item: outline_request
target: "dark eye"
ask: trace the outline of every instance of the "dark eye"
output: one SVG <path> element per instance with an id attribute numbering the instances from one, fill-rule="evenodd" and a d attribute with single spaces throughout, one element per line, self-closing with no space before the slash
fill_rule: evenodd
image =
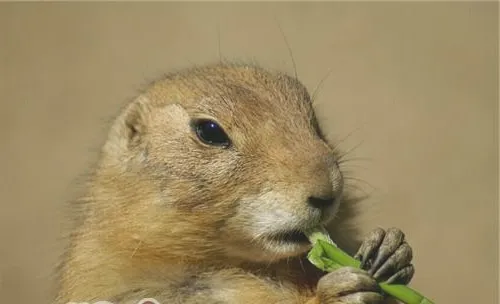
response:
<path id="1" fill-rule="evenodd" d="M 198 138 L 204 143 L 209 145 L 227 147 L 230 145 L 230 141 L 227 135 L 221 127 L 215 122 L 211 120 L 205 119 L 201 119 L 193 122 L 193 128 Z"/>

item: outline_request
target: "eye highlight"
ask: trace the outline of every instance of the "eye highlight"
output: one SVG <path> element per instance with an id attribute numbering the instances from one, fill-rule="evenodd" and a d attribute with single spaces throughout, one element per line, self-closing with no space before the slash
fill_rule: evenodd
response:
<path id="1" fill-rule="evenodd" d="M 192 127 L 197 136 L 199 140 L 208 145 L 217 146 L 226 148 L 230 146 L 230 139 L 220 125 L 214 121 L 209 119 L 200 119 L 192 121 Z"/>

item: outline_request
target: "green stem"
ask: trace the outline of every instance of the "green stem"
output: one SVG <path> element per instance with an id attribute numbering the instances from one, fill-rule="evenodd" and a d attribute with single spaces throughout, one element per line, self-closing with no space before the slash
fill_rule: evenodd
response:
<path id="1" fill-rule="evenodd" d="M 321 227 L 309 233 L 308 237 L 313 246 L 308 255 L 309 261 L 317 267 L 325 271 L 330 272 L 341 267 L 349 266 L 351 267 L 360 268 L 360 261 L 350 256 L 335 245 L 324 228 Z M 418 292 L 405 285 L 395 284 L 389 284 L 384 282 L 380 282 L 379 285 L 383 291 L 401 302 L 408 304 L 435 304 L 431 300 L 426 298 Z"/>

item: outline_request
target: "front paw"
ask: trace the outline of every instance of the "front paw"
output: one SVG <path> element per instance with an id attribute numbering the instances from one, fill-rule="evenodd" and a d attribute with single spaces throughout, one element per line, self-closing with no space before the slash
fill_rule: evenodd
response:
<path id="1" fill-rule="evenodd" d="M 379 228 L 372 231 L 365 239 L 354 257 L 361 261 L 361 268 L 365 270 L 377 280 L 392 283 L 408 284 L 411 280 L 414 274 L 414 267 L 411 263 L 412 257 L 412 249 L 405 240 L 405 236 L 403 232 L 396 228 L 392 228 L 385 230 Z"/>
<path id="2" fill-rule="evenodd" d="M 320 279 L 317 286 L 317 301 L 321 304 L 378 304 L 383 303 L 384 298 L 380 292 L 377 282 L 365 271 L 360 269 L 349 267 L 343 267 L 327 274 Z"/>

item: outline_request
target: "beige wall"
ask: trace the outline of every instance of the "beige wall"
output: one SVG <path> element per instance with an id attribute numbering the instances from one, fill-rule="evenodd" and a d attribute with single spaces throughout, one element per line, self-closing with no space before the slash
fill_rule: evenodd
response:
<path id="1" fill-rule="evenodd" d="M 71 194 L 72 182 L 94 160 L 109 120 L 123 102 L 132 97 L 147 81 L 175 68 L 215 61 L 219 58 L 217 26 L 220 30 L 220 49 L 223 57 L 255 60 L 265 66 L 293 72 L 292 64 L 275 19 L 279 20 L 291 46 L 300 78 L 312 90 L 331 68 L 332 72 L 322 87 L 317 104 L 322 124 L 333 141 L 349 136 L 339 145 L 346 150 L 359 145 L 350 157 L 366 159 L 352 162 L 350 175 L 366 182 L 357 182 L 358 188 L 371 194 L 359 219 L 364 232 L 376 226 L 398 226 L 405 231 L 414 249 L 416 270 L 413 286 L 442 304 L 497 303 L 497 188 L 498 184 L 497 135 L 497 3 L 388 3 L 384 4 L 300 3 L 275 5 L 253 4 L 151 4 L 0 4 L 0 133 L 2 144 L 0 163 L 0 301 L 4 303 L 48 303 L 49 273 L 57 258 L 62 205 Z"/>

